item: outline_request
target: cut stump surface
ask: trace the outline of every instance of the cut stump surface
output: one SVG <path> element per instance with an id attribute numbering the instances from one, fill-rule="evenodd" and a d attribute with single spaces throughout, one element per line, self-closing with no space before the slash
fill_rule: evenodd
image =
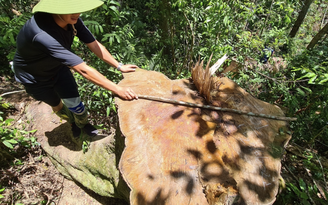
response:
<path id="1" fill-rule="evenodd" d="M 131 189 L 130 198 L 130 204 L 203 204 L 273 204 L 279 187 L 280 171 L 281 166 L 280 161 L 284 148 L 291 137 L 287 133 L 286 122 L 242 115 L 231 113 L 213 111 L 141 99 L 132 101 L 124 101 L 117 98 L 120 126 L 122 132 L 126 138 L 126 147 L 122 155 L 119 168 L 125 180 Z M 193 103 L 204 104 L 205 100 L 199 96 L 195 87 L 190 80 L 171 80 L 162 74 L 154 71 L 148 71 L 137 69 L 136 73 L 126 73 L 119 85 L 132 88 L 137 94 L 166 98 Z M 226 78 L 216 78 L 216 86 L 212 91 L 213 105 L 257 113 L 282 116 L 282 111 L 277 107 L 254 98 L 233 82 Z"/>

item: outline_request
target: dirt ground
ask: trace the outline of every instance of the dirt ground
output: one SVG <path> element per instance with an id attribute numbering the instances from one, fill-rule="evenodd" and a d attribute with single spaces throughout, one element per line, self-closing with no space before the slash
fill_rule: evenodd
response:
<path id="1" fill-rule="evenodd" d="M 0 189 L 5 188 L 0 194 L 0 204 L 22 204 L 26 205 L 31 204 L 72 205 L 80 204 L 97 205 L 128 205 L 129 203 L 120 199 L 105 197 L 99 195 L 83 187 L 76 183 L 65 178 L 58 172 L 44 152 L 41 147 L 36 145 L 31 149 L 27 149 L 15 147 L 16 151 L 15 159 L 13 159 L 10 166 L 6 166 L 0 167 Z M 4 117 L 14 119 L 13 126 L 18 129 L 27 130 L 32 126 L 28 124 L 24 111 L 26 106 L 34 100 L 23 91 L 16 93 L 2 96 L 3 100 L 12 106 L 6 110 L 7 116 Z M 20 86 L 15 83 L 11 83 L 0 78 L 1 83 L 0 88 L 0 94 L 8 93 L 13 91 L 22 90 Z M 33 133 L 32 136 L 41 133 Z"/>

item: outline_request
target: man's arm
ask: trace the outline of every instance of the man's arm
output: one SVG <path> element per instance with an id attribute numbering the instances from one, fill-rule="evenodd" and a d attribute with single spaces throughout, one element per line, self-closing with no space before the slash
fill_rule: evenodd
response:
<path id="1" fill-rule="evenodd" d="M 138 99 L 138 97 L 131 88 L 127 87 L 121 87 L 109 80 L 104 76 L 96 70 L 90 67 L 83 62 L 83 63 L 77 65 L 72 67 L 72 69 L 73 69 L 84 77 L 88 80 L 97 85 L 107 90 L 111 91 L 115 94 L 119 96 L 120 98 L 128 100 Z"/>
<path id="2" fill-rule="evenodd" d="M 92 42 L 87 44 L 86 44 L 92 52 L 96 54 L 102 60 L 115 68 L 116 68 L 119 66 L 119 62 L 113 58 L 113 57 L 109 52 L 101 43 L 96 40 Z M 126 65 L 121 65 L 123 66 L 119 69 L 123 72 L 134 72 L 136 68 L 139 68 L 135 65 L 128 64 Z"/>

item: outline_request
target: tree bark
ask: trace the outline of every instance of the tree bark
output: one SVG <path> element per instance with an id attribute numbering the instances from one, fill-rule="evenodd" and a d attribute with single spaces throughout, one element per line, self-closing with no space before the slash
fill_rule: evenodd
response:
<path id="1" fill-rule="evenodd" d="M 160 6 L 159 11 L 160 17 L 159 22 L 159 26 L 161 30 L 161 40 L 164 46 L 164 51 L 163 49 L 164 54 L 169 56 L 169 57 L 173 59 L 173 55 L 174 56 L 171 50 L 171 46 L 170 44 L 171 40 L 170 35 L 170 22 L 171 16 L 170 9 L 170 5 L 168 1 L 169 0 L 163 0 L 161 1 L 160 2 Z"/>
<path id="2" fill-rule="evenodd" d="M 304 4 L 301 11 L 300 12 L 298 17 L 289 35 L 293 38 L 293 36 L 294 38 L 297 32 L 298 32 L 299 28 L 301 25 L 307 13 L 310 6 L 313 1 L 314 0 L 305 0 Z"/>
<path id="3" fill-rule="evenodd" d="M 308 50 L 313 48 L 317 43 L 328 31 L 328 22 L 314 37 L 311 41 L 307 47 Z"/>

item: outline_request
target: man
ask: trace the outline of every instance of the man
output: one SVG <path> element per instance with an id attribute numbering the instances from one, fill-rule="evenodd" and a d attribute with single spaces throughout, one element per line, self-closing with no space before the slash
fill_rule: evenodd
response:
<path id="1" fill-rule="evenodd" d="M 136 94 L 131 88 L 120 87 L 105 77 L 96 70 L 90 67 L 79 57 L 70 50 L 75 35 L 90 48 L 89 49 L 105 62 L 123 72 L 134 72 L 137 67 L 136 65 L 124 65 L 116 61 L 103 45 L 97 41 L 91 33 L 85 26 L 79 17 L 81 13 L 101 6 L 103 2 L 99 0 L 41 0 L 33 9 L 34 16 L 24 25 L 17 37 L 17 50 L 14 59 L 14 67 L 15 77 L 17 81 L 23 84 L 26 90 L 33 98 L 44 102 L 51 106 L 54 112 L 60 117 L 67 120 L 71 125 L 74 138 L 78 137 L 82 130 L 90 136 L 95 136 L 98 132 L 87 120 L 88 115 L 86 109 L 81 101 L 75 80 L 70 70 L 70 68 L 77 72 L 93 83 L 110 91 L 117 95 L 122 99 L 131 100 L 138 98 Z"/>

